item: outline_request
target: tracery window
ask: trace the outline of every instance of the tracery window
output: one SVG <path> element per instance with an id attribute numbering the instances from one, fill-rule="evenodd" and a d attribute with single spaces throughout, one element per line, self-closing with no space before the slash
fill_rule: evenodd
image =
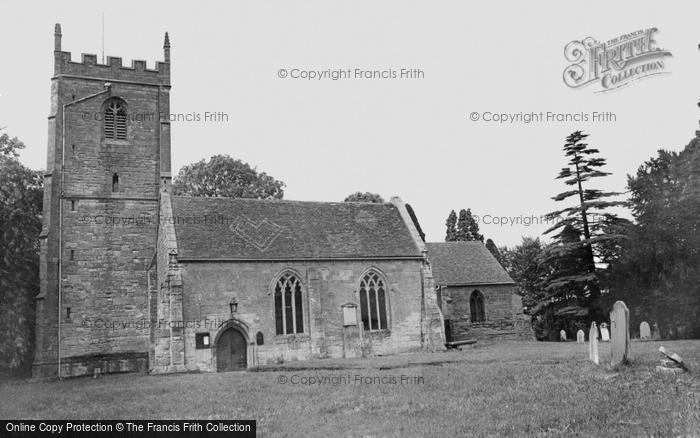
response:
<path id="1" fill-rule="evenodd" d="M 370 271 L 361 279 L 359 291 L 360 299 L 361 317 L 364 330 L 369 331 L 375 331 L 388 329 L 387 310 L 385 282 L 381 276 L 375 271 Z"/>
<path id="2" fill-rule="evenodd" d="M 301 333 L 304 333 L 303 320 L 302 286 L 297 276 L 290 272 L 281 275 L 276 284 L 274 291 L 276 330 L 277 335 Z"/>

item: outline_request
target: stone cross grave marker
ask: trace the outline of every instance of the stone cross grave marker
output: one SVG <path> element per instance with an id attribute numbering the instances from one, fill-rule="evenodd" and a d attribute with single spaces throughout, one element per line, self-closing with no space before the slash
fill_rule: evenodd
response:
<path id="1" fill-rule="evenodd" d="M 598 329 L 595 322 L 592 322 L 589 334 L 589 358 L 593 363 L 597 365 L 599 364 L 598 347 Z"/>
<path id="2" fill-rule="evenodd" d="M 610 334 L 606 324 L 602 322 L 600 329 L 601 337 L 601 341 L 604 342 L 609 342 L 610 340 Z"/>
<path id="3" fill-rule="evenodd" d="M 610 312 L 611 326 L 611 342 L 612 358 L 611 365 L 614 366 L 628 361 L 630 357 L 629 313 L 629 310 L 623 301 L 618 301 L 614 303 L 612 311 Z"/>
<path id="4" fill-rule="evenodd" d="M 560 340 L 562 341 L 566 341 L 567 339 L 566 331 L 562 329 L 560 332 Z"/>
<path id="5" fill-rule="evenodd" d="M 585 343 L 585 334 L 583 330 L 578 330 L 577 335 L 577 343 Z"/>
<path id="6" fill-rule="evenodd" d="M 645 321 L 642 321 L 640 325 L 640 339 L 643 340 L 647 340 L 651 339 L 651 332 L 649 324 Z"/>

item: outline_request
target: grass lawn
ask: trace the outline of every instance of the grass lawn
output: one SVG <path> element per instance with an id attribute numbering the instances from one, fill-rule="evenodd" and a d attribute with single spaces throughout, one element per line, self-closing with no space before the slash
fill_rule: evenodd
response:
<path id="1" fill-rule="evenodd" d="M 434 354 L 420 353 L 367 359 L 296 362 L 257 371 L 156 376 L 130 374 L 37 383 L 19 380 L 0 382 L 0 419 L 257 419 L 259 436 L 454 436 L 631 436 L 700 436 L 700 341 L 632 342 L 633 364 L 613 370 L 606 364 L 597 367 L 587 361 L 587 344 L 516 342 L 493 344 L 481 343 L 463 350 Z M 681 355 L 693 368 L 693 372 L 676 375 L 659 374 L 653 370 L 661 358 L 657 350 L 661 345 Z M 609 344 L 601 344 L 601 360 L 609 362 Z M 322 379 L 320 384 L 301 384 L 311 378 Z"/>

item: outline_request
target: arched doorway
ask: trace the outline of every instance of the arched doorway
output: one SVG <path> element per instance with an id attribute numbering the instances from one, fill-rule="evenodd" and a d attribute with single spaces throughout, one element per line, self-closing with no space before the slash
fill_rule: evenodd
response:
<path id="1" fill-rule="evenodd" d="M 239 330 L 234 327 L 230 327 L 223 332 L 219 337 L 216 346 L 216 350 L 217 372 L 242 370 L 247 368 L 247 343 L 244 336 Z"/>

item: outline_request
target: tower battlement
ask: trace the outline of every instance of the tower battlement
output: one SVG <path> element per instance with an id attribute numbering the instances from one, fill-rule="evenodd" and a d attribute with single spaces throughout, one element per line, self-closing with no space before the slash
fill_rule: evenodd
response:
<path id="1" fill-rule="evenodd" d="M 151 83 L 155 85 L 170 85 L 170 46 L 168 34 L 165 35 L 164 48 L 165 61 L 156 61 L 154 69 L 148 69 L 146 60 L 132 60 L 130 66 L 124 66 L 121 57 L 108 56 L 106 64 L 97 63 L 97 55 L 82 53 L 80 62 L 73 61 L 71 52 L 63 51 L 61 45 L 62 34 L 60 24 L 56 24 L 55 33 L 55 57 L 54 72 L 55 76 L 64 75 L 80 76 L 87 78 L 91 77 L 116 81 Z"/>

